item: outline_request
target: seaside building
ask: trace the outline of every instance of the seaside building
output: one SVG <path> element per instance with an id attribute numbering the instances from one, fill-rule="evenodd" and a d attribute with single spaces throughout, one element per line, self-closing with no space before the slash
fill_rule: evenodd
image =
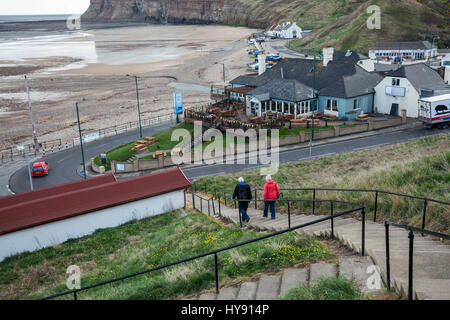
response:
<path id="1" fill-rule="evenodd" d="M 324 48 L 322 60 L 316 61 L 315 74 L 314 76 L 314 61 L 309 59 L 286 58 L 269 70 L 258 76 L 241 76 L 234 79 L 230 82 L 230 91 L 242 89 L 245 93 L 246 113 L 260 116 L 268 112 L 278 112 L 292 115 L 295 119 L 299 116 L 320 112 L 326 115 L 331 115 L 351 120 L 363 113 L 373 113 L 375 86 L 382 80 L 382 76 L 374 72 L 368 72 L 357 63 L 367 57 L 356 52 L 350 51 L 338 51 L 331 48 Z M 313 87 L 316 91 L 316 98 L 313 94 Z M 231 99 L 238 99 L 234 94 Z M 240 96 L 240 101 L 244 98 Z"/>
<path id="2" fill-rule="evenodd" d="M 437 56 L 437 47 L 433 45 L 428 41 L 411 41 L 409 42 L 382 42 L 373 47 L 369 48 L 369 56 L 372 60 L 392 62 L 396 63 L 409 62 L 416 60 L 426 60 Z"/>
<path id="3" fill-rule="evenodd" d="M 375 87 L 375 109 L 381 114 L 400 115 L 400 110 L 405 109 L 407 117 L 418 118 L 418 100 L 421 96 L 421 91 L 441 94 L 450 88 L 439 75 L 435 70 L 423 63 L 407 65 L 402 66 L 396 70 L 387 73 L 383 80 Z"/>

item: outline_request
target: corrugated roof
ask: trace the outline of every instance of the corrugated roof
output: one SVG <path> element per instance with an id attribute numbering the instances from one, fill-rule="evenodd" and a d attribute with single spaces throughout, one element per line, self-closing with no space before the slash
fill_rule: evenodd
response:
<path id="1" fill-rule="evenodd" d="M 432 48 L 432 44 L 428 41 L 407 41 L 403 42 L 382 42 L 370 48 L 370 50 L 404 50 L 425 49 L 430 49 Z"/>
<path id="2" fill-rule="evenodd" d="M 0 209 L 0 235 L 17 231 L 28 228 L 85 214 L 120 205 L 156 196 L 178 190 L 183 190 L 192 184 L 186 177 L 180 168 L 176 168 L 117 182 L 116 181 L 97 185 L 87 184 L 82 188 L 80 185 L 76 190 L 72 190 L 64 192 L 55 192 L 53 195 L 25 202 L 17 202 L 14 204 Z M 66 184 L 59 187 L 65 190 L 68 188 Z M 90 179 L 83 182 L 89 182 Z"/>

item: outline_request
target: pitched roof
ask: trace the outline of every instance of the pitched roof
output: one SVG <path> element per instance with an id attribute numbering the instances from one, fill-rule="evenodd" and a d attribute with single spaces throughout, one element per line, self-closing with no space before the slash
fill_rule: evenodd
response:
<path id="1" fill-rule="evenodd" d="M 431 89 L 435 86 L 440 86 L 445 84 L 445 82 L 435 70 L 423 63 L 407 65 L 402 65 L 401 67 L 394 71 L 387 73 L 386 76 L 393 77 L 398 77 L 407 78 L 409 81 L 418 92 L 420 88 L 427 88 Z"/>
<path id="2" fill-rule="evenodd" d="M 424 49 L 430 49 L 432 48 L 432 44 L 428 41 L 409 41 L 405 42 L 382 42 L 370 48 L 370 50 L 403 50 Z"/>
<path id="3" fill-rule="evenodd" d="M 186 177 L 180 168 L 177 168 L 121 181 L 117 181 L 95 185 L 90 185 L 86 184 L 83 188 L 81 186 L 75 190 L 66 190 L 67 185 L 58 186 L 66 192 L 57 192 L 49 196 L 25 202 L 19 202 L 0 209 L 0 235 L 17 231 L 28 228 L 85 214 L 136 201 L 187 188 L 192 184 Z M 20 193 L 17 198 L 20 199 Z"/>
<path id="4" fill-rule="evenodd" d="M 249 92 L 248 94 L 255 96 L 263 95 L 267 93 L 270 98 L 273 99 L 295 102 L 301 101 L 313 98 L 313 89 L 301 83 L 294 79 L 275 79 L 271 80 L 264 85 L 257 88 Z"/>

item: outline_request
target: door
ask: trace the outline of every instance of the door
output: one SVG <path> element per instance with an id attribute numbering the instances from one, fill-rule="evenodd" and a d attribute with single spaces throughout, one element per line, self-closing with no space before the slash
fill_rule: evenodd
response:
<path id="1" fill-rule="evenodd" d="M 392 103 L 390 113 L 390 115 L 394 116 L 398 116 L 399 105 L 396 103 Z"/>
<path id="2" fill-rule="evenodd" d="M 366 114 L 369 113 L 369 100 L 367 96 L 366 96 L 364 97 L 363 97 L 361 101 L 361 105 L 362 113 Z"/>

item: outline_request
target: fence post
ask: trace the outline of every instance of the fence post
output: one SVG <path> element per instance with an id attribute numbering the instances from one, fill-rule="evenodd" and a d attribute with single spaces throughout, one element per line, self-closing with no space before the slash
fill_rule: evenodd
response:
<path id="1" fill-rule="evenodd" d="M 204 200 L 200 197 L 199 196 L 200 202 L 200 212 L 202 212 L 203 214 L 202 207 L 202 200 Z"/>
<path id="2" fill-rule="evenodd" d="M 363 207 L 361 212 L 362 216 L 362 237 L 361 242 L 362 240 L 361 249 L 361 256 L 364 256 L 365 254 L 365 210 Z"/>
<path id="3" fill-rule="evenodd" d="M 375 196 L 374 212 L 374 220 L 372 221 L 376 222 L 377 209 L 378 197 L 378 191 L 376 191 Z"/>
<path id="4" fill-rule="evenodd" d="M 208 199 L 208 214 L 210 217 L 210 199 Z"/>
<path id="5" fill-rule="evenodd" d="M 290 211 L 290 203 L 289 199 L 287 203 L 288 205 L 288 227 L 290 230 L 291 226 Z"/>
<path id="6" fill-rule="evenodd" d="M 315 205 L 316 195 L 316 191 L 317 190 L 313 189 L 313 206 L 312 213 L 314 216 L 315 212 Z"/>
<path id="7" fill-rule="evenodd" d="M 414 238 L 414 234 L 412 230 L 410 230 L 408 235 L 409 241 L 409 266 L 408 285 L 408 300 L 413 300 L 413 252 Z"/>
<path id="8" fill-rule="evenodd" d="M 388 291 L 392 290 L 391 289 L 390 284 L 390 260 L 389 241 L 389 225 L 386 220 L 384 224 L 385 226 L 385 234 L 386 254 L 386 283 Z"/>
<path id="9" fill-rule="evenodd" d="M 210 199 L 212 203 L 213 215 L 215 216 L 216 215 L 214 202 L 214 198 Z"/>
<path id="10" fill-rule="evenodd" d="M 331 222 L 331 239 L 334 239 L 334 217 L 333 219 L 334 211 L 334 205 L 332 199 L 330 202 L 330 206 Z"/>
<path id="11" fill-rule="evenodd" d="M 427 199 L 425 199 L 424 202 L 423 216 L 422 219 L 422 229 L 425 229 L 426 212 L 427 208 Z M 424 236 L 423 232 L 422 235 L 423 236 Z"/>
<path id="12" fill-rule="evenodd" d="M 215 264 L 215 271 L 216 287 L 216 293 L 219 294 L 219 290 L 218 273 L 218 264 L 217 253 L 214 254 Z"/>

